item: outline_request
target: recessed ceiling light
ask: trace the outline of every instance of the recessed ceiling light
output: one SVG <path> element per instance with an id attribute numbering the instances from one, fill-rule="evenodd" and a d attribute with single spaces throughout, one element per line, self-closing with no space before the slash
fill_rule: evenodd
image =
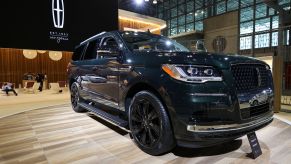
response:
<path id="1" fill-rule="evenodd" d="M 143 2 L 143 0 L 135 0 L 135 1 L 137 5 L 141 5 Z"/>

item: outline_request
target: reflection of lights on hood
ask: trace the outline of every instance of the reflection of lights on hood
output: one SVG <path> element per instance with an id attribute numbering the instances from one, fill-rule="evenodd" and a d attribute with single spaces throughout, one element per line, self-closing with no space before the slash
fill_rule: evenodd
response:
<path id="1" fill-rule="evenodd" d="M 227 60 L 230 59 L 226 57 L 223 59 Z"/>
<path id="2" fill-rule="evenodd" d="M 139 34 L 136 32 L 134 32 L 134 35 L 137 36 Z"/>
<path id="3" fill-rule="evenodd" d="M 131 63 L 133 61 L 130 59 L 125 60 L 129 63 Z"/>
<path id="4" fill-rule="evenodd" d="M 119 47 L 122 48 L 123 48 L 123 44 L 119 44 Z"/>
<path id="5" fill-rule="evenodd" d="M 167 46 L 170 46 L 172 43 L 171 42 L 167 40 L 166 43 Z"/>

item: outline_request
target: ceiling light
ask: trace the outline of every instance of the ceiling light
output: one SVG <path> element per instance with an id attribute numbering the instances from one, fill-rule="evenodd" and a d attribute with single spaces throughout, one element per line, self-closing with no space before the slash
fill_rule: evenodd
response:
<path id="1" fill-rule="evenodd" d="M 143 0 L 135 0 L 135 1 L 137 5 L 141 5 L 143 2 Z"/>
<path id="2" fill-rule="evenodd" d="M 33 59 L 37 57 L 37 51 L 35 50 L 23 50 L 23 54 L 25 57 L 25 58 L 29 59 Z"/>
<path id="3" fill-rule="evenodd" d="M 145 2 L 149 2 L 149 0 L 145 0 Z"/>
<path id="4" fill-rule="evenodd" d="M 61 60 L 62 58 L 62 52 L 58 51 L 49 51 L 49 56 L 52 60 L 57 61 Z"/>
<path id="5" fill-rule="evenodd" d="M 153 0 L 153 4 L 157 4 L 157 0 Z"/>
<path id="6" fill-rule="evenodd" d="M 47 51 L 44 50 L 37 50 L 38 53 L 43 54 Z"/>

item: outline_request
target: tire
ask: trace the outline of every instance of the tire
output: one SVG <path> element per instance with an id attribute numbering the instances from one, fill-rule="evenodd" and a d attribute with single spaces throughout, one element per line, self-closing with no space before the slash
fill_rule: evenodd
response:
<path id="1" fill-rule="evenodd" d="M 137 146 L 142 150 L 147 153 L 151 155 L 160 155 L 168 152 L 172 150 L 176 145 L 175 139 L 174 139 L 171 125 L 170 120 L 166 111 L 162 103 L 153 93 L 146 91 L 141 91 L 136 94 L 132 100 L 129 109 L 129 125 L 131 132 L 132 137 Z"/>
<path id="2" fill-rule="evenodd" d="M 71 87 L 71 103 L 72 107 L 75 112 L 80 113 L 87 112 L 87 110 L 81 107 L 80 106 L 79 104 L 81 99 L 83 99 L 80 96 L 79 92 L 79 88 L 77 83 L 73 83 Z"/>

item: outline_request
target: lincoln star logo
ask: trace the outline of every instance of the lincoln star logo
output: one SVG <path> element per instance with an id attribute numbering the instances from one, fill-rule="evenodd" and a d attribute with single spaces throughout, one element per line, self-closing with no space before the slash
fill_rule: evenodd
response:
<path id="1" fill-rule="evenodd" d="M 64 1 L 62 0 L 52 0 L 52 11 L 53 19 L 54 27 L 57 28 L 63 28 L 64 24 Z"/>
<path id="2" fill-rule="evenodd" d="M 258 81 L 258 85 L 260 88 L 262 80 L 259 68 L 256 68 L 257 75 Z"/>

